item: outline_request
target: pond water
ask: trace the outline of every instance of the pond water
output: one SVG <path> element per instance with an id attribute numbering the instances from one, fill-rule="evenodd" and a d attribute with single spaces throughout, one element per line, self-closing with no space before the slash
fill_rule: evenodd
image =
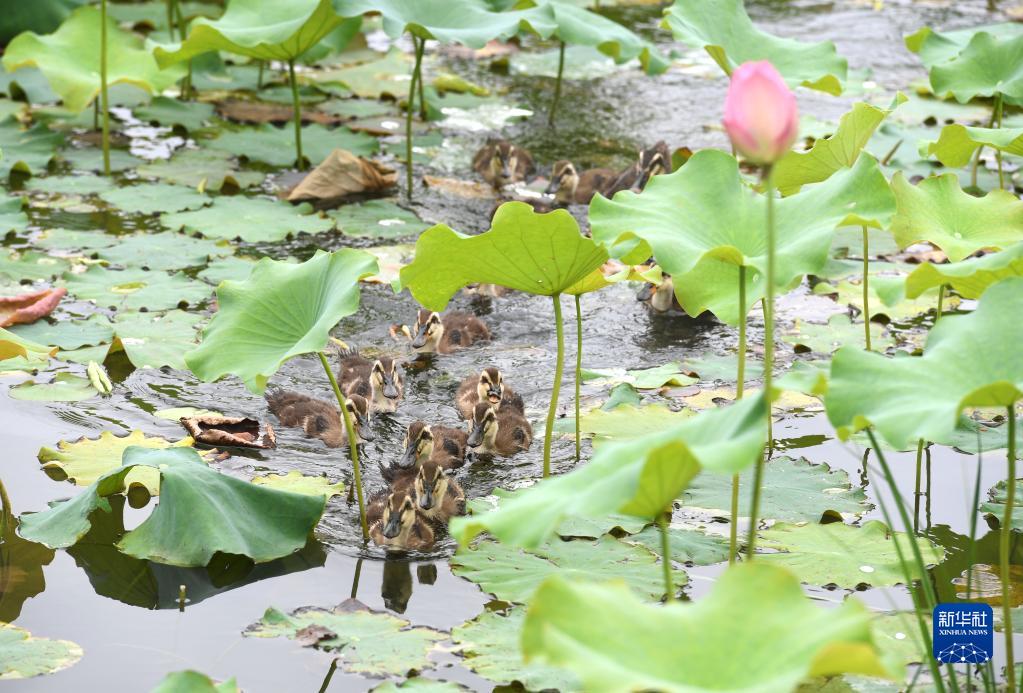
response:
<path id="1" fill-rule="evenodd" d="M 3 570 L 26 575 L 20 595 L 0 595 L 0 617 L 36 634 L 74 640 L 86 653 L 76 666 L 55 675 L 0 685 L 0 691 L 149 690 L 168 672 L 191 668 L 224 680 L 235 675 L 246 692 L 318 690 L 333 656 L 284 639 L 243 638 L 242 631 L 272 605 L 286 611 L 305 605 L 331 606 L 353 595 L 372 608 L 394 611 L 415 624 L 448 630 L 481 613 L 489 599 L 476 585 L 453 575 L 447 561 L 455 546 L 445 538 L 431 554 L 389 559 L 379 549 L 360 545 L 357 511 L 342 496 L 332 499 L 314 540 L 299 554 L 263 566 L 226 558 L 205 569 L 172 569 L 123 556 L 102 542 L 144 520 L 149 510 L 118 509 L 84 544 L 49 556 L 14 548 Z M 554 367 L 555 345 L 550 299 L 515 294 L 501 299 L 459 296 L 451 307 L 480 315 L 494 332 L 492 343 L 455 354 L 417 360 L 406 369 L 406 400 L 395 415 L 374 417 L 376 439 L 364 450 L 364 478 L 369 496 L 384 486 L 376 465 L 398 457 L 404 428 L 413 419 L 456 425 L 453 393 L 462 377 L 494 364 L 523 398 L 537 438 L 529 451 L 513 458 L 479 462 L 457 476 L 470 498 L 541 476 L 542 430 Z M 539 115 L 507 126 L 504 135 L 531 150 L 542 166 L 564 157 L 586 165 L 627 164 L 637 146 L 661 140 L 695 149 L 726 144 L 717 124 L 726 83 L 704 57 L 692 54 L 692 67 L 651 78 L 632 70 L 616 70 L 600 81 L 567 81 L 556 131 Z M 117 385 L 113 397 L 69 404 L 14 401 L 4 393 L 18 378 L 0 378 L 0 420 L 4 425 L 0 472 L 16 513 L 44 508 L 47 502 L 72 495 L 73 487 L 47 479 L 35 461 L 40 447 L 109 430 L 122 435 L 136 429 L 174 439 L 184 434 L 176 423 L 154 419 L 151 412 L 172 407 L 196 407 L 268 419 L 265 403 L 234 380 L 207 385 L 178 370 L 133 370 L 118 356 L 108 365 Z M 901 36 L 925 25 L 951 28 L 995 21 L 980 2 L 886 2 L 876 11 L 870 2 L 778 2 L 748 2 L 751 17 L 766 30 L 799 38 L 833 40 L 856 72 L 885 90 L 903 89 L 924 74 L 916 58 L 902 47 Z M 674 361 L 735 354 L 736 331 L 711 320 L 654 314 L 636 298 L 636 286 L 617 285 L 584 300 L 584 365 L 588 368 L 646 368 Z M 958 554 L 968 533 L 978 458 L 936 445 L 931 449 L 919 524 L 954 555 L 933 578 L 942 595 L 967 564 Z M 786 412 L 774 430 L 783 453 L 845 470 L 872 502 L 894 508 L 893 498 L 875 485 L 876 467 L 864 478 L 862 447 L 837 441 L 823 414 L 811 409 Z M 237 454 L 217 466 L 241 477 L 294 470 L 351 482 L 348 457 L 291 429 L 280 428 L 277 450 Z M 377 285 L 364 288 L 361 311 L 342 322 L 334 334 L 366 352 L 405 353 L 387 332 L 392 323 L 412 323 L 416 306 L 411 297 Z M 461 231 L 485 231 L 492 201 L 467 199 L 461 204 L 435 191 L 424 191 L 412 206 L 427 222 L 442 221 Z M 476 81 L 503 86 L 521 104 L 543 115 L 551 92 L 551 80 L 520 75 L 494 76 L 476 62 L 444 57 L 446 68 Z M 123 232 L 148 227 L 145 219 L 45 209 L 33 211 L 33 225 Z M 311 357 L 289 361 L 270 382 L 328 398 L 319 363 Z M 452 156 L 422 170 L 469 179 L 468 158 L 489 132 L 450 132 Z M 665 32 L 656 30 L 657 7 L 607 8 L 607 13 L 672 49 Z M 441 654 L 425 676 L 459 682 L 486 691 L 494 685 L 465 668 L 454 654 Z M 788 325 L 808 312 L 826 319 L 829 309 L 802 288 L 784 302 L 780 318 Z M 854 98 L 816 97 L 802 91 L 800 108 L 822 119 L 836 119 Z M 914 453 L 891 453 L 890 460 L 903 494 L 912 500 L 915 474 Z M 906 590 L 871 589 L 859 595 L 878 610 L 910 605 Z M 314 250 L 306 239 L 251 247 L 252 252 L 305 258 Z M 688 597 L 706 593 L 723 566 L 689 569 Z M 334 672 L 328 691 L 368 690 L 380 681 Z M 565 471 L 575 463 L 572 441 L 565 436 L 554 441 L 554 472 Z M 1003 455 L 987 453 L 979 482 L 984 490 L 1002 478 Z M 559 414 L 571 416 L 571 374 L 566 374 Z M 582 391 L 588 404 L 606 398 L 606 388 L 587 384 Z M 980 561 L 996 562 L 994 537 L 983 540 Z M 809 589 L 821 601 L 840 601 L 844 590 Z M 727 526 L 706 515 L 695 518 L 726 534 Z M 760 343 L 761 327 L 755 313 L 750 342 Z M 178 591 L 184 583 L 190 602 L 179 612 Z M 908 340 L 920 329 L 909 323 L 899 334 Z M 785 345 L 780 356 L 786 363 L 798 357 Z M 678 405 L 678 388 L 663 396 Z M 681 507 L 676 522 L 694 519 Z M 567 342 L 574 345 L 574 327 L 568 326 Z M 350 243 L 337 235 L 332 249 Z M 864 519 L 884 517 L 876 507 Z"/>

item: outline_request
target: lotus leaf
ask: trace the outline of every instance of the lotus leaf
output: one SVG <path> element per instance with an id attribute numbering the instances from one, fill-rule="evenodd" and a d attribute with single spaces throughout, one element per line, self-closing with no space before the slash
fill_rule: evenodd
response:
<path id="1" fill-rule="evenodd" d="M 906 278 L 905 290 L 907 297 L 916 298 L 926 291 L 938 286 L 947 285 L 963 298 L 972 299 L 979 298 L 989 287 L 1006 278 L 1023 276 L 1023 243 L 1018 243 L 1000 252 L 991 253 L 976 258 L 972 257 L 959 262 L 943 264 L 924 263 L 920 265 Z"/>
<path id="2" fill-rule="evenodd" d="M 233 157 L 228 152 L 205 150 L 184 150 L 178 152 L 168 160 L 155 162 L 138 167 L 138 172 L 141 176 L 159 179 L 169 183 L 184 185 L 212 191 L 218 191 L 225 187 L 247 188 L 263 182 L 264 174 L 253 171 L 237 171 L 232 162 Z"/>
<path id="3" fill-rule="evenodd" d="M 768 34 L 755 27 L 747 14 L 742 0 L 718 0 L 714 2 L 699 0 L 677 0 L 666 10 L 663 25 L 672 31 L 676 39 L 691 46 L 704 48 L 723 71 L 730 75 L 735 68 L 748 61 L 769 60 L 792 87 L 800 85 L 835 95 L 841 94 L 847 74 L 847 62 L 837 54 L 834 44 L 829 41 L 809 44 Z"/>
<path id="4" fill-rule="evenodd" d="M 138 368 L 156 368 L 169 367 L 181 370 L 186 369 L 184 355 L 196 346 L 196 326 L 204 318 L 200 315 L 179 310 L 173 310 L 160 314 L 132 311 L 121 311 L 115 317 L 113 328 L 116 339 L 112 350 L 123 349 L 131 363 Z"/>
<path id="5" fill-rule="evenodd" d="M 553 534 L 563 520 L 570 517 L 602 518 L 614 512 L 650 518 L 663 511 L 687 486 L 702 466 L 726 473 L 735 473 L 753 464 L 766 442 L 766 401 L 762 395 L 748 397 L 726 408 L 704 412 L 666 430 L 629 440 L 608 443 L 598 448 L 590 462 L 568 473 L 544 480 L 531 487 L 517 491 L 503 499 L 498 509 L 481 515 L 453 519 L 450 524 L 451 535 L 464 545 L 482 531 L 488 531 L 503 542 L 528 548 L 537 546 Z"/>
<path id="6" fill-rule="evenodd" d="M 98 306 L 129 310 L 147 309 L 152 311 L 173 309 L 183 304 L 197 305 L 209 298 L 209 286 L 201 281 L 193 280 L 180 272 L 172 274 L 160 271 L 149 271 L 138 269 L 112 270 L 93 265 L 84 273 L 64 273 L 62 283 L 75 298 L 94 301 Z"/>
<path id="7" fill-rule="evenodd" d="M 48 358 L 56 354 L 57 349 L 34 342 L 4 328 L 0 328 L 0 361 L 20 357 L 31 363 L 44 364 L 48 362 Z"/>
<path id="8" fill-rule="evenodd" d="M 298 609 L 289 615 L 270 607 L 261 620 L 244 631 L 246 636 L 266 638 L 282 636 L 301 640 L 302 632 L 310 628 L 322 634 L 322 638 L 312 644 L 325 651 L 343 651 L 338 660 L 339 669 L 369 676 L 403 675 L 412 670 L 422 671 L 433 666 L 427 657 L 447 635 L 426 627 L 413 627 L 406 621 L 388 613 L 371 611 L 352 599 L 331 610 L 312 607 Z"/>
<path id="9" fill-rule="evenodd" d="M 191 670 L 169 673 L 151 693 L 240 693 L 241 690 L 233 678 L 219 684 L 215 683 L 209 676 Z"/>
<path id="10" fill-rule="evenodd" d="M 110 342 L 113 337 L 113 330 L 108 319 L 101 315 L 93 315 L 85 320 L 62 320 L 51 324 L 45 321 L 38 321 L 29 325 L 21 325 L 14 327 L 13 332 L 21 337 L 41 344 L 66 350 L 71 350 L 90 345 L 94 346 Z"/>
<path id="11" fill-rule="evenodd" d="M 340 231 L 346 236 L 353 237 L 381 238 L 392 239 L 410 236 L 417 236 L 430 225 L 421 221 L 415 213 L 386 200 L 371 200 L 366 202 L 346 205 L 340 207 L 329 215 L 335 220 Z"/>
<path id="12" fill-rule="evenodd" d="M 113 190 L 114 186 L 113 182 L 106 178 L 84 175 L 68 175 L 66 176 L 49 176 L 42 178 L 34 178 L 28 181 L 25 187 L 30 190 L 42 192 L 53 195 L 91 195 Z"/>
<path id="13" fill-rule="evenodd" d="M 8 45 L 3 58 L 3 68 L 10 71 L 26 66 L 36 66 L 43 72 L 55 92 L 60 96 L 64 106 L 75 113 L 83 111 L 100 93 L 100 52 L 96 46 L 96 37 L 101 33 L 101 13 L 98 7 L 84 6 L 75 10 L 54 33 L 42 36 L 32 32 L 22 33 Z M 183 69 L 161 70 L 151 52 L 143 47 L 142 40 L 130 33 L 120 30 L 112 19 L 108 18 L 106 31 L 107 41 L 107 84 L 127 83 L 151 93 L 159 93 L 185 75 Z"/>
<path id="14" fill-rule="evenodd" d="M 258 476 L 252 479 L 252 483 L 297 493 L 323 496 L 327 498 L 343 494 L 345 490 L 344 484 L 340 481 L 332 484 L 325 476 L 307 476 L 296 470 L 292 470 L 286 474 L 271 474 L 264 476 Z"/>
<path id="15" fill-rule="evenodd" d="M 216 552 L 247 556 L 258 564 L 293 553 L 302 548 L 324 509 L 325 498 L 266 488 L 220 473 L 207 466 L 195 449 L 180 447 L 154 450 L 132 446 L 125 449 L 122 466 L 102 475 L 87 489 L 71 500 L 56 504 L 46 511 L 21 516 L 20 534 L 25 538 L 55 548 L 65 548 L 74 544 L 90 530 L 90 513 L 106 504 L 105 498 L 126 488 L 126 477 L 138 466 L 158 469 L 160 477 L 161 501 L 143 523 L 123 536 L 117 546 L 127 555 L 164 564 L 183 566 L 206 566 Z"/>
<path id="16" fill-rule="evenodd" d="M 627 383 L 640 390 L 658 389 L 666 385 L 683 386 L 693 384 L 698 380 L 681 372 L 679 363 L 673 362 L 664 365 L 650 368 L 633 370 L 615 369 L 582 369 L 582 377 L 584 381 L 595 381 L 590 384 L 605 384 L 622 382 Z"/>
<path id="17" fill-rule="evenodd" d="M 171 232 L 143 233 L 127 236 L 122 236 L 117 244 L 111 247 L 99 249 L 96 256 L 111 263 L 125 267 L 140 267 L 151 270 L 173 270 L 205 265 L 212 257 L 230 255 L 235 250 L 229 245 L 209 240 L 194 238 Z"/>
<path id="18" fill-rule="evenodd" d="M 452 629 L 452 640 L 460 648 L 464 666 L 483 677 L 496 683 L 509 685 L 518 682 L 527 690 L 556 690 L 566 693 L 583 690 L 580 682 L 574 674 L 565 670 L 538 663 L 525 663 L 520 646 L 520 640 L 525 614 L 524 608 L 513 608 L 505 615 L 487 610 L 475 618 Z"/>
<path id="19" fill-rule="evenodd" d="M 214 114 L 214 105 L 197 101 L 181 101 L 157 95 L 149 104 L 134 110 L 133 114 L 138 118 L 145 121 L 156 123 L 166 127 L 179 126 L 190 132 L 201 128 L 211 120 Z"/>
<path id="20" fill-rule="evenodd" d="M 93 148 L 81 148 L 83 149 L 64 150 L 59 154 L 62 159 L 69 163 L 74 170 L 85 171 L 100 171 L 104 170 L 103 153 L 101 149 Z M 114 172 L 132 169 L 144 163 L 142 159 L 132 156 L 129 152 L 122 150 L 110 149 L 110 170 Z"/>
<path id="21" fill-rule="evenodd" d="M 400 50 L 393 48 L 384 57 L 355 65 L 346 66 L 318 73 L 313 77 L 321 84 L 339 83 L 343 85 L 357 97 L 369 99 L 378 99 L 386 95 L 397 98 L 407 93 L 409 68 L 404 55 Z"/>
<path id="22" fill-rule="evenodd" d="M 596 539 L 613 531 L 617 531 L 623 534 L 629 534 L 639 532 L 648 524 L 648 520 L 619 514 L 610 514 L 604 517 L 596 518 L 573 517 L 565 520 L 558 526 L 556 533 L 563 538 L 591 538 Z M 501 500 L 510 496 L 513 492 L 500 488 L 495 488 L 490 496 L 480 497 L 469 500 L 467 504 L 467 513 L 475 515 L 485 513 L 495 509 Z"/>
<path id="23" fill-rule="evenodd" d="M 12 230 L 24 230 L 28 225 L 28 218 L 23 210 L 24 204 L 23 200 L 19 198 L 9 198 L 0 201 L 0 232 L 6 233 Z"/>
<path id="24" fill-rule="evenodd" d="M 580 416 L 580 431 L 582 435 L 591 437 L 596 441 L 618 439 L 635 438 L 660 431 L 667 427 L 673 426 L 692 416 L 692 412 L 688 410 L 674 411 L 665 406 L 657 404 L 651 404 L 646 406 L 620 405 L 609 410 L 595 409 Z M 566 433 L 574 433 L 574 421 L 567 419 L 558 419 L 554 430 Z"/>
<path id="25" fill-rule="evenodd" d="M 972 313 L 942 317 L 930 332 L 922 357 L 889 358 L 849 346 L 841 348 L 832 359 L 826 404 L 829 419 L 843 440 L 856 431 L 872 425 L 890 445 L 899 450 L 920 439 L 943 440 L 954 431 L 964 408 L 972 406 L 1011 407 L 1023 394 L 1023 364 L 1014 356 L 1016 347 L 1023 339 L 1023 327 L 1017 321 L 1004 319 L 1023 309 L 1023 278 L 1012 278 L 1001 281 L 987 290 Z"/>
<path id="26" fill-rule="evenodd" d="M 267 123 L 257 127 L 234 131 L 225 131 L 215 139 L 204 141 L 204 146 L 229 152 L 252 161 L 258 161 L 277 167 L 289 166 L 295 163 L 295 150 L 294 131 L 290 128 L 278 128 Z M 378 151 L 379 144 L 376 138 L 361 132 L 354 132 L 344 127 L 329 129 L 314 123 L 302 127 L 302 143 L 304 155 L 315 165 L 327 158 L 334 149 L 343 149 L 359 156 L 370 156 Z"/>
<path id="27" fill-rule="evenodd" d="M 43 124 L 38 124 L 27 130 L 23 129 L 17 120 L 9 117 L 0 122 L 0 149 L 4 153 L 0 162 L 0 171 L 4 176 L 9 175 L 11 171 L 16 171 L 33 174 L 45 169 L 56 153 L 56 149 L 64 142 L 64 135 L 53 131 Z"/>
<path id="28" fill-rule="evenodd" d="M 705 381 L 727 381 L 734 382 L 736 377 L 736 361 L 734 355 L 703 354 L 699 356 L 687 358 L 683 361 L 683 366 L 686 371 L 696 373 L 699 379 Z M 759 360 L 748 359 L 746 371 L 746 377 L 750 379 L 760 378 L 762 374 L 762 364 Z"/>
<path id="29" fill-rule="evenodd" d="M 161 224 L 172 229 L 184 228 L 187 232 L 200 233 L 209 238 L 226 239 L 240 239 L 249 242 L 281 241 L 291 235 L 301 233 L 315 234 L 331 230 L 334 226 L 334 222 L 311 213 L 312 207 L 306 203 L 295 207 L 287 202 L 239 196 L 222 196 L 216 198 L 209 207 L 161 216 Z"/>
<path id="30" fill-rule="evenodd" d="M 941 98 L 950 93 L 960 103 L 966 103 L 979 96 L 992 97 L 1000 94 L 1014 98 L 1023 97 L 1023 36 L 1002 39 L 981 31 L 975 33 L 963 50 L 953 58 L 930 68 L 930 79 L 933 92 Z"/>
<path id="31" fill-rule="evenodd" d="M 1013 22 L 1001 23 L 945 32 L 936 32 L 928 27 L 924 27 L 905 37 L 905 45 L 912 52 L 918 54 L 923 64 L 929 69 L 936 65 L 950 61 L 957 57 L 978 32 L 983 32 L 1000 39 L 1014 38 L 1023 34 L 1023 25 Z"/>
<path id="32" fill-rule="evenodd" d="M 911 555 L 910 536 L 902 532 L 893 532 L 886 524 L 875 520 L 858 527 L 837 523 L 796 525 L 781 523 L 761 532 L 760 547 L 777 551 L 757 556 L 757 560 L 787 568 L 803 582 L 815 585 L 833 584 L 850 589 L 864 583 L 876 587 L 904 584 L 906 580 L 895 543 L 899 542 L 903 556 Z M 918 536 L 917 540 L 925 565 L 937 564 L 943 559 L 944 550 L 926 539 Z M 906 564 L 914 579 L 920 579 L 916 564 L 911 561 Z"/>
<path id="33" fill-rule="evenodd" d="M 980 506 L 979 511 L 989 515 L 989 522 L 993 522 L 998 527 L 1005 516 L 1006 501 L 1008 497 L 1006 480 L 997 481 L 995 486 L 988 490 L 988 500 Z M 1017 479 L 1011 525 L 1012 531 L 1023 531 L 1023 510 L 1020 506 L 1023 502 L 1023 484 Z"/>
<path id="34" fill-rule="evenodd" d="M 696 603 L 653 605 L 640 599 L 624 585 L 568 581 L 555 576 L 543 585 L 530 603 L 521 642 L 526 659 L 565 667 L 578 673 L 586 691 L 649 690 L 692 693 L 727 690 L 778 693 L 792 691 L 803 678 L 848 672 L 889 678 L 901 674 L 900 668 L 888 663 L 872 633 L 870 612 L 856 599 L 847 599 L 836 608 L 819 608 L 805 596 L 796 579 L 786 571 L 759 561 L 730 567 L 716 583 L 709 594 Z"/>
<path id="35" fill-rule="evenodd" d="M 73 642 L 32 636 L 28 631 L 7 623 L 0 622 L 0 681 L 31 678 L 35 676 L 54 673 L 74 665 L 83 655 L 82 647 Z"/>
<path id="36" fill-rule="evenodd" d="M 206 269 L 202 270 L 197 276 L 212 284 L 217 285 L 224 280 L 242 281 L 248 278 L 256 263 L 252 258 L 233 257 L 223 258 L 209 264 Z"/>
<path id="37" fill-rule="evenodd" d="M 928 155 L 934 154 L 943 165 L 953 168 L 963 167 L 970 162 L 978 148 L 986 146 L 1008 154 L 1023 155 L 1023 128 L 994 128 L 970 127 L 959 124 L 950 124 L 943 128 L 937 141 L 926 143 Z"/>
<path id="38" fill-rule="evenodd" d="M 826 325 L 822 325 L 803 322 L 797 319 L 793 326 L 793 331 L 782 335 L 783 340 L 795 346 L 797 351 L 806 350 L 822 354 L 829 354 L 846 344 L 857 344 L 863 341 L 863 326 L 859 323 L 853 323 L 847 314 L 838 314 L 831 317 Z M 872 349 L 882 351 L 894 344 L 894 340 L 887 334 L 884 326 L 871 321 L 870 325 Z"/>
<path id="39" fill-rule="evenodd" d="M 716 150 L 703 150 L 694 155 L 682 168 L 669 175 L 654 176 L 641 194 L 623 190 L 610 200 L 598 195 L 591 201 L 590 220 L 594 239 L 607 245 L 628 264 L 647 260 L 651 247 L 660 267 L 673 277 L 676 294 L 686 313 L 695 316 L 707 310 L 729 325 L 740 321 L 737 303 L 739 265 L 749 267 L 746 296 L 750 305 L 764 295 L 763 274 L 766 267 L 765 198 L 749 191 L 741 179 L 735 158 Z M 826 263 L 834 229 L 846 223 L 885 218 L 892 206 L 890 190 L 873 157 L 859 156 L 853 168 L 841 170 L 825 181 L 776 202 L 776 276 L 779 289 L 796 285 L 805 274 L 819 272 Z"/>
<path id="40" fill-rule="evenodd" d="M 359 303 L 359 280 L 377 272 L 376 259 L 366 252 L 350 249 L 330 253 L 319 251 L 303 264 L 292 264 L 265 258 L 258 262 L 246 282 L 223 281 L 216 291 L 220 309 L 205 330 L 199 347 L 185 356 L 186 364 L 202 380 L 211 381 L 228 374 L 237 375 L 253 392 L 262 392 L 270 376 L 287 360 L 294 356 L 321 351 L 326 346 L 329 333 L 342 318 L 355 312 Z M 288 316 L 287 320 L 278 320 L 274 316 Z"/>
<path id="41" fill-rule="evenodd" d="M 547 214 L 537 214 L 528 204 L 511 201 L 500 206 L 493 218 L 491 230 L 477 236 L 464 236 L 442 224 L 434 225 L 417 239 L 415 260 L 400 271 L 401 282 L 419 303 L 432 310 L 442 310 L 458 290 L 470 283 L 490 283 L 535 294 L 552 296 L 564 292 L 603 264 L 607 258 L 607 252 L 591 240 L 582 236 L 576 221 L 566 210 L 556 210 Z"/>
<path id="42" fill-rule="evenodd" d="M 76 402 L 91 398 L 99 394 L 97 390 L 88 379 L 71 373 L 62 372 L 55 375 L 50 382 L 27 381 L 11 387 L 8 392 L 11 397 L 18 400 L 63 402 Z"/>
<path id="43" fill-rule="evenodd" d="M 42 231 L 33 239 L 32 245 L 62 253 L 67 253 L 86 250 L 90 251 L 110 246 L 117 243 L 117 237 L 106 234 L 99 230 L 92 230 L 86 231 L 58 228 Z"/>
<path id="44" fill-rule="evenodd" d="M 671 526 L 668 530 L 670 553 L 671 560 L 688 565 L 711 565 L 728 559 L 729 543 L 727 538 L 693 529 Z M 652 526 L 632 536 L 624 538 L 625 542 L 642 544 L 651 550 L 660 553 L 662 539 L 660 529 Z"/>
<path id="45" fill-rule="evenodd" d="M 150 214 L 199 209 L 209 203 L 211 199 L 190 187 L 157 183 L 143 183 L 138 185 L 118 187 L 100 194 L 101 199 L 126 213 L 133 214 Z"/>
<path id="46" fill-rule="evenodd" d="M 373 688 L 373 693 L 394 693 L 404 691 L 422 691 L 426 693 L 460 693 L 472 690 L 462 684 L 419 676 L 415 676 L 399 683 L 387 681 Z"/>
<path id="47" fill-rule="evenodd" d="M 610 536 L 605 536 L 595 541 L 553 539 L 527 552 L 495 541 L 482 541 L 473 546 L 461 546 L 451 560 L 453 573 L 478 584 L 482 590 L 504 601 L 524 603 L 547 577 L 557 574 L 572 580 L 583 577 L 624 580 L 634 590 L 652 599 L 660 599 L 664 593 L 664 578 L 657 556 L 641 546 L 626 544 Z M 687 583 L 686 573 L 673 570 L 674 585 L 681 586 Z"/>
<path id="48" fill-rule="evenodd" d="M 183 43 L 155 47 L 154 52 L 157 62 L 164 66 L 177 62 L 186 61 L 195 56 L 211 51 L 224 51 L 262 60 L 292 61 L 318 43 L 342 21 L 335 12 L 329 0 L 296 0 L 286 3 L 269 5 L 258 0 L 233 0 L 219 20 L 200 18 L 191 23 L 189 34 Z"/>

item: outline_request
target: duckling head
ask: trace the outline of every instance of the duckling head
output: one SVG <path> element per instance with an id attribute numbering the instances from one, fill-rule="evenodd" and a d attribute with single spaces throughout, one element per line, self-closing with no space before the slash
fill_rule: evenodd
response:
<path id="1" fill-rule="evenodd" d="M 417 316 L 413 331 L 412 348 L 427 352 L 435 350 L 436 346 L 440 341 L 444 330 L 440 314 L 436 312 L 421 309 L 417 312 Z"/>
<path id="2" fill-rule="evenodd" d="M 665 159 L 666 147 L 663 142 L 658 142 L 656 146 L 640 151 L 639 164 L 641 174 L 637 187 L 642 190 L 652 176 L 659 175 L 670 171 L 671 167 L 670 161 Z"/>
<path id="3" fill-rule="evenodd" d="M 368 401 L 362 396 L 353 394 L 346 401 L 346 407 L 352 420 L 357 438 L 364 442 L 370 442 L 375 439 L 370 427 L 370 411 Z"/>
<path id="4" fill-rule="evenodd" d="M 403 393 L 403 376 L 401 368 L 392 357 L 381 357 L 374 362 L 371 375 L 371 383 L 374 391 L 381 392 L 385 398 L 392 400 L 400 399 Z"/>
<path id="5" fill-rule="evenodd" d="M 488 401 L 481 401 L 474 407 L 469 424 L 470 433 L 467 440 L 467 446 L 473 448 L 479 447 L 492 440 L 497 435 L 498 424 L 495 410 Z"/>
<path id="6" fill-rule="evenodd" d="M 417 464 L 429 459 L 432 454 L 434 441 L 432 432 L 429 426 L 422 421 L 418 420 L 409 425 L 406 432 L 404 453 L 398 463 L 398 467 L 409 470 Z"/>
<path id="7" fill-rule="evenodd" d="M 557 201 L 567 203 L 573 201 L 575 193 L 579 180 L 578 174 L 574 166 L 570 161 L 564 160 L 559 160 L 553 164 L 551 179 L 550 183 L 545 191 L 548 194 L 554 194 Z"/>
<path id="8" fill-rule="evenodd" d="M 650 297 L 650 303 L 651 307 L 659 312 L 666 312 L 672 308 L 674 295 L 674 290 L 672 278 L 665 274 L 662 279 L 662 282 L 658 285 L 652 285 Z"/>
<path id="9" fill-rule="evenodd" d="M 415 493 L 419 508 L 423 510 L 430 510 L 436 506 L 439 499 L 443 499 L 447 491 L 448 479 L 443 468 L 434 462 L 426 461 L 420 468 L 415 481 Z"/>
<path id="10" fill-rule="evenodd" d="M 488 367 L 481 371 L 477 388 L 478 402 L 489 402 L 494 405 L 499 405 L 502 399 L 504 390 L 503 383 L 503 377 L 501 371 L 494 367 Z"/>
<path id="11" fill-rule="evenodd" d="M 407 535 L 416 521 L 416 512 L 412 501 L 407 492 L 392 492 L 389 496 L 383 512 L 382 520 L 383 524 L 382 534 L 386 539 L 395 539 Z"/>

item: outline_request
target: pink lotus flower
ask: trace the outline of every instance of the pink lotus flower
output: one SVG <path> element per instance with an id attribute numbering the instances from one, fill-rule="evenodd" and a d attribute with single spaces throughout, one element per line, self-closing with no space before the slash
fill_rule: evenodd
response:
<path id="1" fill-rule="evenodd" d="M 723 125 L 736 150 L 749 160 L 762 164 L 774 163 L 788 152 L 798 135 L 799 120 L 797 103 L 794 95 L 772 64 L 767 61 L 745 62 L 733 72 L 725 103 Z"/>

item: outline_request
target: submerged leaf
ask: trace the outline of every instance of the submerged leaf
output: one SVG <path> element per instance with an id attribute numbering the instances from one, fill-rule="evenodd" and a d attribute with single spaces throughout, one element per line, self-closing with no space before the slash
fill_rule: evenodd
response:
<path id="1" fill-rule="evenodd" d="M 6 680 L 25 679 L 41 675 L 54 673 L 73 665 L 83 656 L 82 648 L 74 642 L 32 636 L 28 631 L 7 623 L 0 622 L 0 681 Z"/>

